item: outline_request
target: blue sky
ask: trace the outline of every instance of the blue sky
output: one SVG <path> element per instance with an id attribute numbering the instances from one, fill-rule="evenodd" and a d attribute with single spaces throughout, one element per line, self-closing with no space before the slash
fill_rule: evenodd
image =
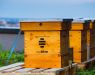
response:
<path id="1" fill-rule="evenodd" d="M 95 18 L 95 0 L 0 0 L 0 17 L 10 17 L 15 18 L 13 17 L 18 18 Z"/>

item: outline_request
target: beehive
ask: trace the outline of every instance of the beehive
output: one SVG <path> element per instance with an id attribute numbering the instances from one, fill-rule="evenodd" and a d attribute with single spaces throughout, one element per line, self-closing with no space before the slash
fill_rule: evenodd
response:
<path id="1" fill-rule="evenodd" d="M 21 29 L 22 30 L 24 31 L 24 46 L 25 48 L 24 47 L 25 57 L 25 67 L 40 68 L 60 68 L 68 65 L 69 64 L 68 57 L 69 41 L 69 30 L 71 27 L 71 20 L 66 20 L 62 21 L 47 21 L 31 22 L 22 22 L 20 23 Z"/>
<path id="2" fill-rule="evenodd" d="M 92 21 L 90 24 L 91 26 L 89 34 L 90 36 L 90 45 L 89 43 L 90 47 L 90 58 L 91 58 L 95 57 L 95 21 Z"/>
<path id="3" fill-rule="evenodd" d="M 95 55 L 95 26 L 94 28 L 95 22 L 93 21 L 94 20 L 90 21 L 89 20 L 90 28 L 87 32 L 87 42 L 88 54 L 88 61 L 91 57 L 92 59 Z"/>
<path id="4" fill-rule="evenodd" d="M 73 62 L 75 62 L 79 63 L 87 60 L 87 31 L 89 28 L 89 24 L 86 23 L 88 22 L 82 21 L 73 21 L 71 27 L 71 29 L 69 33 L 71 34 L 69 34 L 70 36 L 70 48 L 73 48 Z"/>

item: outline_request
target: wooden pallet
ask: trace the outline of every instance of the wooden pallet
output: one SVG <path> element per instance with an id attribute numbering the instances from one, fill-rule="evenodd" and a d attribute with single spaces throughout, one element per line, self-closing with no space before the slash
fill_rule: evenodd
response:
<path id="1" fill-rule="evenodd" d="M 73 64 L 69 66 L 62 68 L 49 68 L 51 69 L 47 68 L 46 69 L 40 68 L 25 68 L 23 67 L 24 63 L 17 63 L 13 64 L 6 66 L 0 68 L 0 75 L 76 75 L 76 64 Z"/>
<path id="2" fill-rule="evenodd" d="M 84 69 L 91 68 L 94 64 L 95 66 L 95 57 L 92 58 L 84 62 L 80 63 L 77 64 L 78 69 Z"/>

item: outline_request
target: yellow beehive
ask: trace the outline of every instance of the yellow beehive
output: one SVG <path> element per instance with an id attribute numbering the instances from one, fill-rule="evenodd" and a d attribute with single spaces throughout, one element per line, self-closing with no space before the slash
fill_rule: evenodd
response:
<path id="1" fill-rule="evenodd" d="M 69 33 L 71 34 L 69 34 L 70 36 L 70 48 L 73 48 L 73 62 L 75 62 L 79 63 L 87 60 L 87 31 L 89 28 L 89 24 L 86 23 L 88 22 L 81 21 L 83 22 L 76 21 L 74 22 L 73 20 L 71 27 L 71 29 Z"/>
<path id="2" fill-rule="evenodd" d="M 69 64 L 68 57 L 69 41 L 69 30 L 71 27 L 71 22 L 69 21 L 64 20 L 64 24 L 63 21 L 54 21 L 38 22 L 22 22 L 20 23 L 21 29 L 22 30 L 24 31 L 24 44 L 25 60 L 25 67 L 40 68 L 60 68 L 68 65 Z"/>

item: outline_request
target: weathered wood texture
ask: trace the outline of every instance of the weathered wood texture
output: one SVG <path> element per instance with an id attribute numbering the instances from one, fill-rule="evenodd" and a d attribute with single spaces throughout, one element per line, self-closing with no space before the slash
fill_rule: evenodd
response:
<path id="1" fill-rule="evenodd" d="M 21 63 L 15 63 L 17 64 L 8 65 L 10 66 L 5 66 L 0 68 L 0 75 L 76 75 L 76 64 L 71 64 L 73 65 L 62 68 L 49 68 L 51 69 L 47 68 L 43 68 L 45 69 L 41 68 L 37 69 L 38 68 L 24 68 L 23 65 L 25 64 Z"/>

